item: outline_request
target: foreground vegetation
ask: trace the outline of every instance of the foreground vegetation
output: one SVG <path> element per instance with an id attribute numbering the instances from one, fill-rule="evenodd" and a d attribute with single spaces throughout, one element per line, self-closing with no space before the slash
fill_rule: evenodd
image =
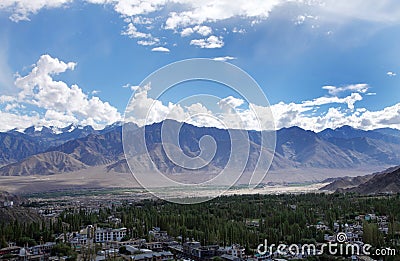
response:
<path id="1" fill-rule="evenodd" d="M 179 205 L 159 200 L 145 200 L 132 204 L 127 204 L 94 210 L 82 208 L 76 209 L 67 209 L 56 218 L 39 222 L 25 223 L 16 221 L 9 223 L 0 222 L 0 243 L 3 248 L 7 242 L 16 242 L 20 245 L 26 244 L 33 245 L 41 242 L 54 240 L 55 235 L 76 231 L 87 225 L 110 226 L 105 220 L 111 215 L 121 219 L 121 224 L 115 225 L 127 227 L 130 235 L 125 239 L 134 238 L 146 238 L 150 240 L 148 231 L 155 227 L 159 227 L 180 240 L 193 239 L 205 244 L 229 245 L 236 243 L 243 245 L 248 249 L 254 248 L 266 238 L 271 243 L 285 242 L 289 244 L 298 243 L 324 242 L 324 233 L 333 234 L 334 223 L 338 222 L 342 231 L 344 224 L 353 222 L 358 215 L 372 213 L 378 216 L 386 216 L 390 225 L 387 236 L 378 231 L 378 226 L 372 221 L 362 221 L 364 228 L 364 239 L 376 247 L 398 247 L 400 231 L 400 195 L 380 196 L 360 196 L 348 194 L 303 194 L 301 195 L 249 195 L 223 196 L 208 202 L 194 205 Z M 316 228 L 315 224 L 326 224 L 329 229 L 325 231 Z"/>

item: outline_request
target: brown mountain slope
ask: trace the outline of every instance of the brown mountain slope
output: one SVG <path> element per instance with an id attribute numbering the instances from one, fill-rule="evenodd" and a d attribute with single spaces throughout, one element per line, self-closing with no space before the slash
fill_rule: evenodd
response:
<path id="1" fill-rule="evenodd" d="M 56 151 L 41 153 L 27 158 L 17 163 L 10 164 L 1 168 L 0 169 L 0 176 L 16 176 L 39 175 L 47 175 L 66 172 L 74 171 L 88 167 L 83 163 L 69 155 L 62 152 Z"/>
<path id="2" fill-rule="evenodd" d="M 390 171 L 378 174 L 374 176 L 366 182 L 361 184 L 357 187 L 346 189 L 345 192 L 354 192 L 362 194 L 366 194 L 389 193 L 400 193 L 400 166 Z"/>
<path id="3" fill-rule="evenodd" d="M 371 175 L 352 177 L 348 177 L 348 176 L 335 179 L 334 181 L 320 189 L 321 190 L 335 191 L 339 189 L 343 189 L 352 188 L 360 185 L 366 182 L 374 176 L 376 174 L 369 174 Z"/>
<path id="4" fill-rule="evenodd" d="M 324 190 L 340 192 L 353 192 L 361 194 L 367 194 L 390 193 L 400 193 L 400 166 L 396 166 L 383 171 L 364 176 L 350 177 L 343 177 L 335 179 L 329 184 L 321 188 L 320 190 Z"/>

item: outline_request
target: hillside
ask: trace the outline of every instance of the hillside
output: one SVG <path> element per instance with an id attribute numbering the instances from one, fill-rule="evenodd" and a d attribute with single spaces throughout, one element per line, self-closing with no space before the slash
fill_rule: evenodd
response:
<path id="1" fill-rule="evenodd" d="M 390 193 L 400 193 L 400 166 L 393 170 L 389 170 L 386 172 L 374 175 L 372 178 L 361 184 L 355 187 L 346 189 L 343 191 L 348 192 L 353 192 L 361 194 L 367 194 Z"/>
<path id="2" fill-rule="evenodd" d="M 42 153 L 29 157 L 17 163 L 10 164 L 6 166 L 0 168 L 0 176 L 16 176 L 39 175 L 49 175 L 59 173 L 69 172 L 78 170 L 86 168 L 87 166 L 81 162 L 77 160 L 71 156 L 62 152 L 56 151 L 50 152 Z"/>
<path id="3" fill-rule="evenodd" d="M 390 193 L 400 193 L 400 166 L 396 166 L 398 167 L 393 167 L 381 172 L 370 174 L 371 175 L 352 177 L 343 177 L 335 179 L 329 184 L 321 188 L 320 190 L 324 190 L 342 192 L 353 192 L 361 194 L 367 194 Z"/>

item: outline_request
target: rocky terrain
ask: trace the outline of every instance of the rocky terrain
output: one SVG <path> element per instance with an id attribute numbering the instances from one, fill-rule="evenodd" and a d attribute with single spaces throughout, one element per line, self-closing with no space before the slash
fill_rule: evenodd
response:
<path id="1" fill-rule="evenodd" d="M 63 129 L 48 127 L 31 127 L 25 130 L 13 130 L 0 134 L 0 161 L 2 166 L 0 170 L 0 176 L 17 176 L 50 175 L 89 170 L 96 167 L 96 171 L 107 173 L 130 173 L 125 157 L 122 142 L 122 123 L 117 123 L 100 130 L 95 130 L 90 126 L 69 126 Z M 276 147 L 271 167 L 271 171 L 275 173 L 298 173 L 302 175 L 312 168 L 314 173 L 319 170 L 326 175 L 321 175 L 321 179 L 325 179 L 328 172 L 335 173 L 334 178 L 340 171 L 342 177 L 353 170 L 363 169 L 366 173 L 387 167 L 399 165 L 400 159 L 400 131 L 393 129 L 380 129 L 369 131 L 359 130 L 348 126 L 344 126 L 335 130 L 327 129 L 318 133 L 295 127 L 279 129 L 276 133 Z M 161 130 L 164 122 L 152 124 L 141 129 L 134 124 L 130 125 L 129 138 L 134 141 L 129 149 L 132 153 L 129 162 L 133 168 L 147 169 L 150 173 L 156 168 L 167 174 L 177 174 L 191 172 L 186 169 L 177 165 L 168 158 L 165 150 L 166 146 L 174 153 L 182 150 L 187 156 L 195 156 L 200 154 L 199 140 L 206 135 L 213 138 L 216 144 L 216 152 L 210 163 L 199 171 L 210 173 L 217 172 L 225 168 L 231 153 L 231 142 L 228 130 L 213 128 L 201 127 L 169 121 L 170 129 L 166 129 L 167 135 L 173 135 L 181 124 L 179 142 L 180 148 L 172 144 L 161 143 Z M 260 153 L 272 156 L 273 151 L 261 143 L 261 132 L 233 130 L 230 131 L 249 136 L 249 149 L 242 145 L 234 149 L 237 155 L 249 155 L 245 170 L 251 173 L 257 166 L 267 170 L 268 162 L 258 162 Z M 344 178 L 335 182 L 330 189 L 347 188 L 362 184 L 368 180 L 369 176 L 356 178 Z M 141 132 L 144 131 L 146 138 L 146 152 L 134 143 L 142 139 Z M 240 157 L 233 159 L 233 166 L 240 166 L 243 160 Z M 147 151 L 152 161 L 147 157 Z"/>
<path id="2" fill-rule="evenodd" d="M 340 192 L 353 192 L 361 194 L 368 194 L 391 193 L 400 193 L 400 166 L 396 166 L 398 167 L 393 167 L 381 172 L 376 173 L 364 176 L 350 177 L 343 177 L 335 179 L 329 184 L 321 188 L 321 190 L 324 190 Z"/>

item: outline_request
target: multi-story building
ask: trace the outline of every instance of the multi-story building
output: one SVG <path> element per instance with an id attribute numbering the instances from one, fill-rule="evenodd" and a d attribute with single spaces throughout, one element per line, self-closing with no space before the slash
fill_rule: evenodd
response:
<path id="1" fill-rule="evenodd" d="M 217 255 L 217 250 L 218 252 L 219 246 L 217 245 L 213 245 L 203 246 L 198 242 L 187 242 L 183 244 L 183 254 L 192 259 L 198 260 L 202 260 L 209 259 Z"/>
<path id="2" fill-rule="evenodd" d="M 113 228 L 97 228 L 94 233 L 95 235 L 95 241 L 96 243 L 100 243 L 112 241 L 121 241 L 123 237 L 125 237 L 127 233 L 127 229 L 125 228 L 111 229 Z"/>

